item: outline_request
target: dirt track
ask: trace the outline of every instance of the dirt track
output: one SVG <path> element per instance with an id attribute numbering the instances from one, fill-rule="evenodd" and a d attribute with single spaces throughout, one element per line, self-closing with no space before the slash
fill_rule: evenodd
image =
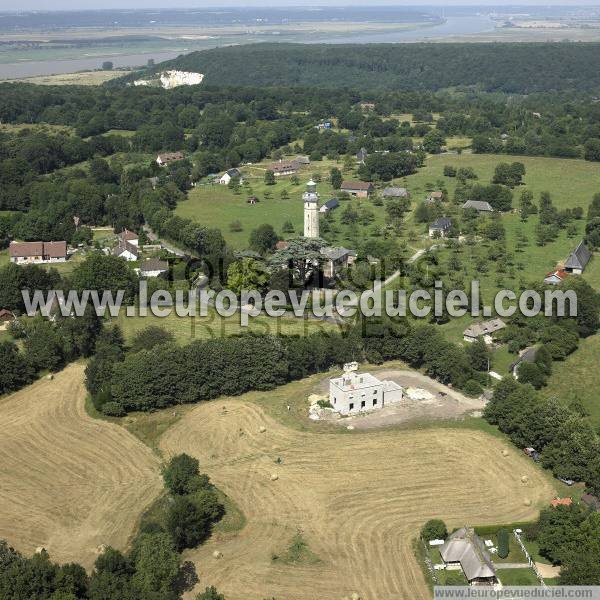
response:
<path id="1" fill-rule="evenodd" d="M 185 556 L 195 561 L 200 580 L 196 592 L 215 584 L 228 600 L 260 600 L 275 597 L 279 600 L 339 600 L 357 591 L 363 600 L 429 599 L 429 594 L 410 545 L 422 523 L 431 517 L 443 517 L 449 526 L 507 522 L 534 518 L 538 506 L 553 498 L 554 491 L 541 473 L 526 458 L 497 439 L 477 431 L 453 429 L 345 434 L 312 434 L 292 430 L 272 420 L 255 404 L 231 400 L 201 404 L 165 433 L 160 445 L 167 455 L 186 451 L 200 459 L 202 468 L 243 510 L 249 522 L 241 532 L 211 539 L 205 546 Z M 318 565 L 292 566 L 271 561 L 271 554 L 284 551 L 297 529 L 301 529 L 311 549 L 322 560 Z M 224 553 L 218 561 L 211 556 L 216 549 Z M 526 473 L 530 483 L 523 485 L 519 478 Z M 501 450 L 509 448 L 509 455 L 503 458 Z M 524 506 L 525 499 L 533 501 L 531 506 Z M 271 482 L 274 473 L 280 478 Z M 283 464 L 274 463 L 279 456 Z"/>
<path id="2" fill-rule="evenodd" d="M 51 381 L 44 379 L 0 401 L 0 537 L 28 555 L 41 545 L 48 550 L 53 560 L 59 562 L 78 561 L 88 568 L 94 563 L 100 543 L 124 549 L 141 513 L 162 490 L 158 461 L 149 449 L 121 427 L 88 417 L 84 407 L 86 394 L 83 382 L 83 365 L 77 364 L 68 367 Z"/>

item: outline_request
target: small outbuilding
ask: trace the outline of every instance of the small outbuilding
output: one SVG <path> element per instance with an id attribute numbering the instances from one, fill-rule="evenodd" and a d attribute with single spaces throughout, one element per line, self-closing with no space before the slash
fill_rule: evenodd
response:
<path id="1" fill-rule="evenodd" d="M 346 192 L 352 196 L 359 198 L 368 198 L 373 191 L 374 187 L 371 182 L 351 181 L 344 181 L 340 189 L 342 192 Z"/>
<path id="2" fill-rule="evenodd" d="M 565 263 L 564 269 L 567 273 L 582 274 L 592 256 L 591 252 L 586 246 L 584 241 L 582 240 L 571 254 L 570 254 Z"/>

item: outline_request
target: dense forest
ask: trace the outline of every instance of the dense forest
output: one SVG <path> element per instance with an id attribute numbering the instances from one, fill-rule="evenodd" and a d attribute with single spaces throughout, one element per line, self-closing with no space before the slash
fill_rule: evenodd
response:
<path id="1" fill-rule="evenodd" d="M 600 87 L 600 73 L 596 67 L 600 44 L 562 43 L 479 43 L 332 45 L 270 44 L 228 47 L 190 53 L 157 66 L 155 70 L 174 69 L 205 73 L 205 82 L 209 85 L 256 86 L 301 85 L 305 86 L 401 90 L 439 90 L 444 88 L 474 86 L 481 90 L 525 94 L 536 92 L 568 89 L 591 90 Z"/>

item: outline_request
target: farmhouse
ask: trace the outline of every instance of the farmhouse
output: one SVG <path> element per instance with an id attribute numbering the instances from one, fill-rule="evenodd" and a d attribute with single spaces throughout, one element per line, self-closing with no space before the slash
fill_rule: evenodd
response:
<path id="1" fill-rule="evenodd" d="M 55 242 L 11 242 L 9 248 L 10 262 L 19 264 L 40 263 L 65 262 L 67 259 L 67 245 L 66 241 L 59 241 Z"/>
<path id="2" fill-rule="evenodd" d="M 556 270 L 547 274 L 544 279 L 544 283 L 548 285 L 558 285 L 567 278 L 569 274 L 564 270 Z"/>
<path id="3" fill-rule="evenodd" d="M 275 175 L 275 177 L 284 177 L 287 175 L 293 175 L 298 172 L 300 165 L 294 160 L 281 160 L 278 162 L 271 164 L 270 169 Z"/>
<path id="4" fill-rule="evenodd" d="M 219 184 L 223 185 L 227 185 L 234 179 L 239 179 L 242 183 L 242 176 L 240 171 L 236 167 L 228 170 L 219 177 Z"/>
<path id="5" fill-rule="evenodd" d="M 369 410 L 382 409 L 385 405 L 397 403 L 402 400 L 403 392 L 401 386 L 391 381 L 381 381 L 369 373 L 357 373 L 358 363 L 349 363 L 344 366 L 344 373 L 341 377 L 330 379 L 330 387 L 329 402 L 336 411 L 343 415 L 355 414 Z"/>
<path id="6" fill-rule="evenodd" d="M 319 210 L 320 213 L 327 213 L 332 210 L 339 207 L 339 201 L 334 198 L 329 200 L 322 205 Z"/>
<path id="7" fill-rule="evenodd" d="M 483 338 L 486 344 L 491 344 L 493 340 L 493 334 L 507 326 L 501 319 L 494 319 L 483 322 L 474 324 L 463 331 L 463 339 L 467 342 L 474 342 L 483 336 Z"/>
<path id="8" fill-rule="evenodd" d="M 484 201 L 468 200 L 462 206 L 463 209 L 472 209 L 477 211 L 481 213 L 484 212 L 494 212 L 493 208 L 489 203 Z"/>
<path id="9" fill-rule="evenodd" d="M 179 152 L 174 152 L 159 154 L 155 162 L 161 167 L 167 166 L 168 164 L 184 159 L 184 153 L 177 151 Z"/>
<path id="10" fill-rule="evenodd" d="M 496 573 L 490 557 L 482 541 L 475 533 L 473 529 L 464 527 L 451 534 L 440 549 L 441 557 L 447 566 L 459 565 L 470 585 L 492 585 L 497 583 Z"/>
<path id="11" fill-rule="evenodd" d="M 359 198 L 365 198 L 369 197 L 372 192 L 374 188 L 372 183 L 368 182 L 352 181 L 344 181 L 341 187 L 341 191 L 349 194 L 352 196 Z"/>
<path id="12" fill-rule="evenodd" d="M 585 244 L 583 239 L 578 245 L 574 251 L 570 254 L 565 263 L 564 269 L 567 273 L 582 274 L 592 256 L 592 254 Z"/>
<path id="13" fill-rule="evenodd" d="M 167 272 L 169 268 L 169 263 L 158 259 L 149 259 L 140 264 L 139 272 L 140 276 L 147 278 L 155 278 Z"/>
<path id="14" fill-rule="evenodd" d="M 441 217 L 429 226 L 429 238 L 440 237 L 442 238 L 447 237 L 448 233 L 452 226 L 452 220 L 447 217 Z"/>
<path id="15" fill-rule="evenodd" d="M 123 258 L 129 262 L 138 260 L 139 256 L 139 252 L 138 245 L 126 240 L 119 238 L 119 242 L 112 252 L 113 256 Z"/>
<path id="16" fill-rule="evenodd" d="M 355 252 L 342 247 L 328 247 L 321 249 L 321 254 L 324 256 L 325 260 L 323 267 L 323 273 L 326 278 L 333 278 L 341 270 L 351 265 L 355 262 L 356 256 Z"/>
<path id="17" fill-rule="evenodd" d="M 409 198 L 410 194 L 406 188 L 400 187 L 386 187 L 383 192 L 383 197 L 388 198 Z"/>

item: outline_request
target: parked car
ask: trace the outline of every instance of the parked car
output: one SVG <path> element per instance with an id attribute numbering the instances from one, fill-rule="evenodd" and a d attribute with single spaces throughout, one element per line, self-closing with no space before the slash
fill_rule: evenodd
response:
<path id="1" fill-rule="evenodd" d="M 574 480 L 566 478 L 560 478 L 560 477 L 557 479 L 568 486 L 572 486 L 575 482 Z"/>

